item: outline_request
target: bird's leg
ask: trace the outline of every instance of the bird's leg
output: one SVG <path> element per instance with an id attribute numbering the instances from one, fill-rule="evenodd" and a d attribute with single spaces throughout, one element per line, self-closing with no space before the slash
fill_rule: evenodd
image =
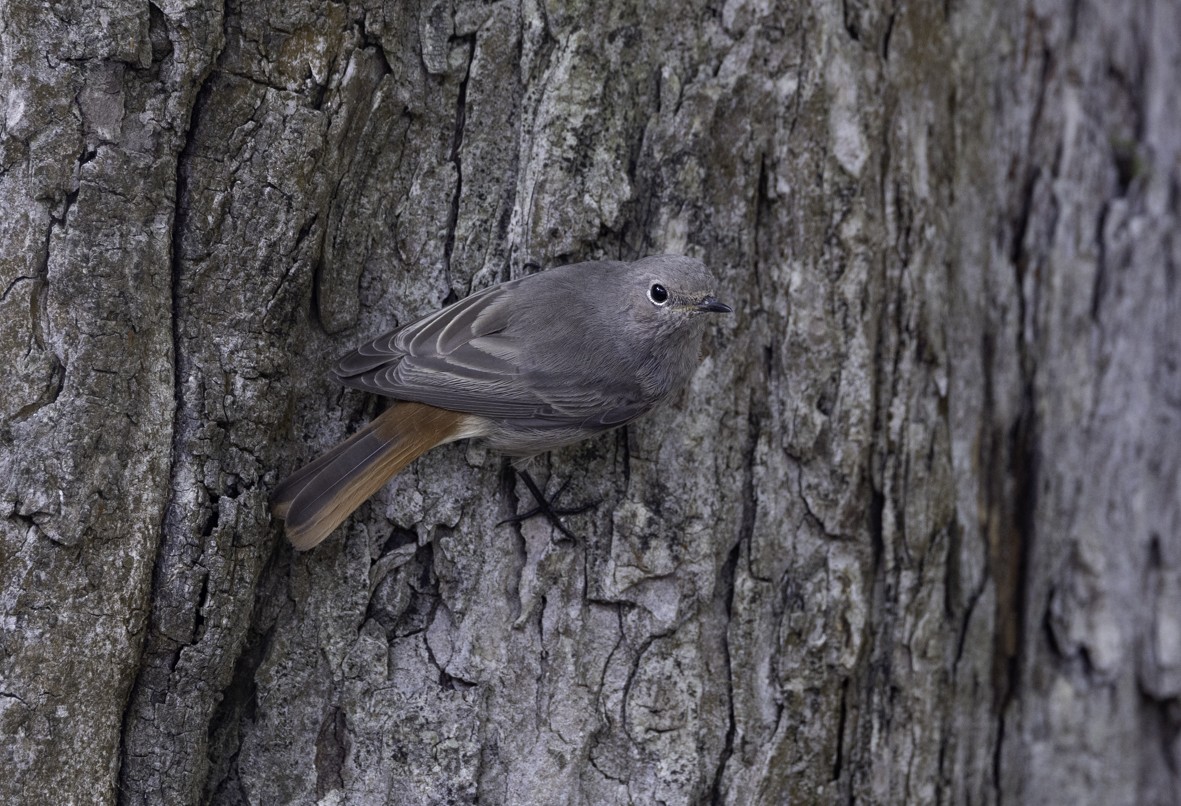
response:
<path id="1" fill-rule="evenodd" d="M 556 506 L 558 500 L 570 483 L 569 477 L 553 496 L 548 499 L 526 470 L 522 469 L 514 469 L 521 478 L 534 499 L 536 506 L 529 510 L 502 520 L 498 525 L 509 523 L 518 523 L 543 514 L 557 530 L 568 540 L 576 542 L 576 537 L 561 521 L 561 516 L 581 514 L 596 507 L 599 502 L 589 502 L 577 507 L 562 509 Z"/>

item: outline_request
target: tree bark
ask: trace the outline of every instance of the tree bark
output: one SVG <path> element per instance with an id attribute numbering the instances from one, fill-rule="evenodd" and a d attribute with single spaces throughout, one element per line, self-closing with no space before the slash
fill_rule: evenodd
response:
<path id="1" fill-rule="evenodd" d="M 1181 803 L 1181 93 L 1181 8 L 1168 1 L 897 4 L 886 0 L 568 3 L 457 0 L 255 3 L 3 0 L 0 4 L 0 353 L 9 369 L 0 402 L 0 801 L 83 803 Z M 359 342 L 492 283 L 565 262 L 668 251 L 705 258 L 737 313 L 711 330 L 700 370 L 678 404 L 632 426 L 534 462 L 533 474 L 598 507 L 567 522 L 581 539 L 571 546 L 542 521 L 500 524 L 529 500 L 500 458 L 477 445 L 451 444 L 420 459 L 312 553 L 294 554 L 267 510 L 270 490 L 281 477 L 372 417 L 380 403 L 327 380 L 331 360 Z"/>

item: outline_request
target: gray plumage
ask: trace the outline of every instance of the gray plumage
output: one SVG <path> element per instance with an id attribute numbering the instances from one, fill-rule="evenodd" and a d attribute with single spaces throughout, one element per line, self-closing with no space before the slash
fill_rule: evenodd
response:
<path id="1" fill-rule="evenodd" d="M 341 360 L 333 372 L 342 384 L 398 399 L 415 401 L 484 418 L 480 433 L 498 451 L 517 456 L 540 453 L 625 424 L 664 402 L 687 383 L 699 359 L 705 312 L 729 312 L 713 296 L 716 283 L 699 259 L 662 254 L 633 262 L 603 261 L 564 266 L 490 287 L 430 316 L 367 343 Z M 662 287 L 669 296 L 662 302 L 653 301 L 652 288 Z"/>
<path id="2" fill-rule="evenodd" d="M 333 372 L 343 384 L 396 399 L 396 403 L 347 440 L 279 483 L 272 496 L 272 512 L 286 521 L 288 539 L 303 551 L 319 543 L 365 500 L 416 457 L 438 445 L 463 438 L 482 437 L 496 450 L 519 457 L 540 453 L 628 423 L 683 389 L 698 362 L 705 313 L 731 310 L 713 297 L 714 280 L 699 260 L 665 254 L 629 263 L 604 261 L 565 266 L 490 287 L 432 315 L 369 342 L 342 359 Z"/>

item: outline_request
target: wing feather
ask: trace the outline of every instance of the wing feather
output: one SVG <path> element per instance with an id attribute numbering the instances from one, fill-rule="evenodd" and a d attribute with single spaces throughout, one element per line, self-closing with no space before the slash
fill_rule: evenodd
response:
<path id="1" fill-rule="evenodd" d="M 538 285 L 519 295 L 512 292 L 531 279 L 527 277 L 488 288 L 413 323 L 372 340 L 340 360 L 333 372 L 344 385 L 403 400 L 415 401 L 466 413 L 506 420 L 525 427 L 576 426 L 607 429 L 634 419 L 648 409 L 636 384 L 596 376 L 597 364 L 589 359 L 573 372 L 569 366 L 550 372 L 536 359 L 536 342 L 520 323 L 520 306 L 548 306 L 547 317 L 556 309 Z"/>

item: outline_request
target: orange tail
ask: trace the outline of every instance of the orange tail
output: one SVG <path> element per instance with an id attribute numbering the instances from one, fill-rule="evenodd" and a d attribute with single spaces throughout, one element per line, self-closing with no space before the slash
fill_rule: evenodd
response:
<path id="1" fill-rule="evenodd" d="M 320 543 L 357 508 L 411 461 L 437 445 L 473 434 L 470 416 L 418 403 L 398 401 L 361 430 L 282 481 L 272 494 L 272 513 L 285 521 L 286 535 L 296 549 L 307 550 Z"/>

